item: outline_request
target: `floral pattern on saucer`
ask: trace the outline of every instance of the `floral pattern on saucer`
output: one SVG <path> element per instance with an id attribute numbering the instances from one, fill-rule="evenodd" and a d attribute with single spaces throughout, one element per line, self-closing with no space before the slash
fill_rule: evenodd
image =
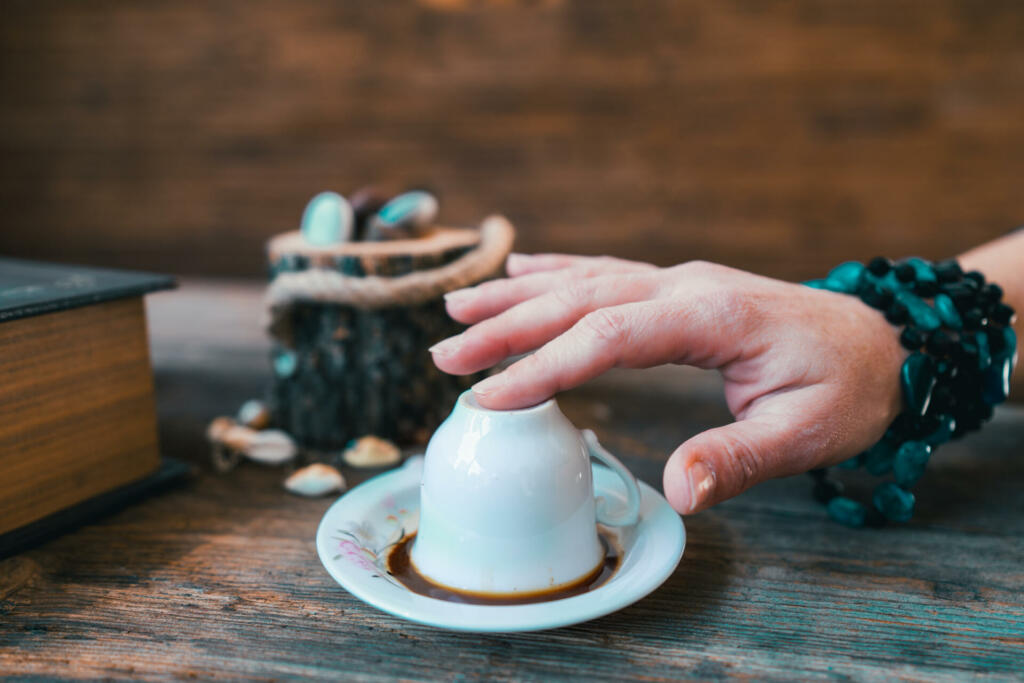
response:
<path id="1" fill-rule="evenodd" d="M 404 588 L 388 571 L 387 562 L 391 549 L 407 535 L 416 531 L 418 527 L 419 513 L 418 509 L 411 510 L 406 506 L 400 506 L 392 494 L 384 497 L 375 513 L 371 518 L 349 523 L 342 528 L 337 529 L 337 535 L 332 537 L 338 542 L 338 553 L 332 559 L 336 561 L 343 560 L 365 571 L 375 578 L 380 578 L 397 587 Z"/>

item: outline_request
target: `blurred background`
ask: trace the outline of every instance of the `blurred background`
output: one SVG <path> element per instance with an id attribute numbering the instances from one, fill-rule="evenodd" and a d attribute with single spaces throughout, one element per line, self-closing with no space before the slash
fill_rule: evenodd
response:
<path id="1" fill-rule="evenodd" d="M 1020 1 L 758 0 L 612 2 L 589 0 L 471 2 L 458 0 L 311 2 L 237 1 L 65 2 L 5 1 L 0 26 L 0 252 L 23 257 L 209 275 L 262 276 L 264 241 L 274 233 L 296 228 L 305 202 L 323 188 L 346 193 L 370 181 L 386 187 L 428 186 L 440 194 L 445 223 L 474 224 L 491 211 L 505 212 L 521 230 L 519 249 L 619 255 L 664 264 L 701 257 L 789 279 L 816 276 L 840 260 L 884 254 L 944 257 L 1024 223 L 1024 8 Z"/>

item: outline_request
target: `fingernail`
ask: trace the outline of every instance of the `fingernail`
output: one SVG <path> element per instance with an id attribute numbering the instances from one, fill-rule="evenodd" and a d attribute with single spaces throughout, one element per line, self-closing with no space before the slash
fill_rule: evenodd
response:
<path id="1" fill-rule="evenodd" d="M 449 338 L 437 343 L 428 349 L 429 353 L 445 356 L 455 353 L 461 346 L 463 342 L 462 336 L 461 334 Z"/>
<path id="2" fill-rule="evenodd" d="M 529 256 L 524 254 L 516 253 L 511 253 L 507 258 L 506 267 L 511 268 L 516 265 L 520 264 L 529 258 Z"/>
<path id="3" fill-rule="evenodd" d="M 451 303 L 461 303 L 473 297 L 473 288 L 463 288 L 465 289 L 455 290 L 444 294 L 445 301 Z"/>
<path id="4" fill-rule="evenodd" d="M 476 395 L 485 396 L 501 388 L 506 382 L 506 373 L 503 372 L 487 378 L 473 385 L 472 390 Z"/>
<path id="5" fill-rule="evenodd" d="M 703 461 L 697 461 L 690 466 L 687 472 L 690 488 L 690 498 L 688 512 L 699 508 L 710 499 L 716 483 L 715 474 Z"/>

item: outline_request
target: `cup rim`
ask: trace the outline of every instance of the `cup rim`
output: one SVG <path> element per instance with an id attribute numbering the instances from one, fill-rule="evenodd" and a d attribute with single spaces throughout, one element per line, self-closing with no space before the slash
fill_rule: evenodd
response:
<path id="1" fill-rule="evenodd" d="M 550 407 L 556 405 L 556 401 L 554 397 L 548 399 L 540 403 L 525 408 L 506 410 L 499 410 L 489 409 L 481 406 L 477 403 L 474 395 L 472 389 L 468 389 L 461 394 L 458 399 L 458 405 L 468 410 L 487 415 L 522 415 L 540 411 Z"/>

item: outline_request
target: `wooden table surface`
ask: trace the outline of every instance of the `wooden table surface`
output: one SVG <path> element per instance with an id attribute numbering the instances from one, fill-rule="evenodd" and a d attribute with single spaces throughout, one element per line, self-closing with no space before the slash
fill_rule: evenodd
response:
<path id="1" fill-rule="evenodd" d="M 451 633 L 399 620 L 361 602 L 332 582 L 315 555 L 314 532 L 331 499 L 302 500 L 281 490 L 282 470 L 247 464 L 224 476 L 213 473 L 206 462 L 204 426 L 213 415 L 233 412 L 243 400 L 260 395 L 267 376 L 266 344 L 259 330 L 260 292 L 257 285 L 189 281 L 180 291 L 151 296 L 149 304 L 164 453 L 196 462 L 201 472 L 190 482 L 0 564 L 0 673 L 20 678 L 275 679 L 298 677 L 334 679 L 664 679 L 691 678 L 952 680 L 965 678 L 1018 679 L 1024 670 L 1024 412 L 1004 407 L 986 431 L 940 450 L 920 487 L 918 512 L 912 523 L 883 530 L 850 530 L 832 524 L 809 496 L 806 477 L 773 481 L 687 521 L 688 543 L 680 568 L 660 589 L 631 607 L 589 623 L 549 632 L 503 636 Z M 612 375 L 560 397 L 564 410 L 578 426 L 590 426 L 640 477 L 659 488 L 663 459 L 683 438 L 729 419 L 714 375 L 671 368 Z M 350 482 L 365 477 L 349 470 Z"/>

